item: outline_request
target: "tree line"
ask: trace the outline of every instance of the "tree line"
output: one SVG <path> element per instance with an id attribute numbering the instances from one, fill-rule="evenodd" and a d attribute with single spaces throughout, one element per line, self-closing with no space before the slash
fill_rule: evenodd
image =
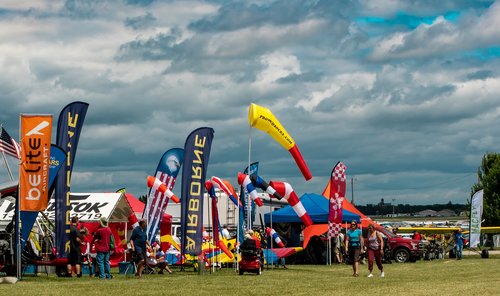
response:
<path id="1" fill-rule="evenodd" d="M 404 214 L 411 215 L 415 214 L 424 210 L 433 210 L 437 212 L 447 209 L 453 211 L 457 215 L 468 210 L 467 205 L 465 204 L 454 204 L 451 202 L 444 204 L 418 205 L 400 204 L 396 205 L 388 204 L 378 204 L 356 205 L 356 208 L 364 214 L 368 216 L 373 215 L 379 215 L 400 214 Z"/>

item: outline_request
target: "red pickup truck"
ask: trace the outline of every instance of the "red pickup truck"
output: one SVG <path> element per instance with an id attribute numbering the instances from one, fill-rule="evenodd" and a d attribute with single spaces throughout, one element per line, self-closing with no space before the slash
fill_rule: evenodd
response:
<path id="1" fill-rule="evenodd" d="M 426 244 L 429 244 L 424 240 L 417 240 L 408 238 L 404 238 L 396 235 L 386 229 L 382 227 L 376 227 L 376 230 L 383 234 L 384 240 L 390 247 L 392 254 L 392 259 L 397 262 L 400 263 L 418 260 L 418 259 L 422 258 L 426 248 Z"/>

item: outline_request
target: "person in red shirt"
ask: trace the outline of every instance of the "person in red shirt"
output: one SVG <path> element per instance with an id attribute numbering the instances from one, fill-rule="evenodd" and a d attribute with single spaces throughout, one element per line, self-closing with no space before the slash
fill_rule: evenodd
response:
<path id="1" fill-rule="evenodd" d="M 414 231 L 413 234 L 412 238 L 417 240 L 421 240 L 421 236 L 419 232 L 418 231 Z"/>
<path id="2" fill-rule="evenodd" d="M 97 254 L 96 256 L 97 264 L 99 272 L 99 278 L 104 279 L 111 279 L 112 277 L 110 273 L 110 264 L 109 259 L 111 248 L 111 237 L 113 234 L 108 226 L 108 222 L 103 216 L 100 220 L 100 227 L 94 234 L 94 242 Z"/>

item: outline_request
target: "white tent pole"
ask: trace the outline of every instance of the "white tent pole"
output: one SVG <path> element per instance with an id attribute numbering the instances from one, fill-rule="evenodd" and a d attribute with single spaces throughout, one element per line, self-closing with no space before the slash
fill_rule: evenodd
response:
<path id="1" fill-rule="evenodd" d="M 124 253 L 123 260 L 123 262 L 126 262 L 126 256 L 128 252 L 128 246 L 127 242 L 128 238 L 128 222 L 125 222 L 124 237 L 125 237 L 126 245 L 125 245 L 127 248 Z M 135 213 L 134 214 L 135 216 Z"/>

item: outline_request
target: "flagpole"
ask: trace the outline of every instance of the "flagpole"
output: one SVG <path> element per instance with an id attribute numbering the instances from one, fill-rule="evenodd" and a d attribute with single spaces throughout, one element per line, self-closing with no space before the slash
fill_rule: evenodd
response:
<path id="1" fill-rule="evenodd" d="M 210 239 L 208 240 L 209 246 L 211 245 L 212 260 L 213 260 L 214 254 L 214 248 L 213 244 L 214 240 L 214 233 L 213 220 L 211 215 L 212 203 L 212 197 L 210 197 L 210 193 L 208 193 L 207 196 L 207 203 L 208 221 L 208 225 L 211 225 L 211 229 L 212 237 L 211 242 Z M 210 266 L 210 273 L 212 273 L 212 270 L 213 266 Z M 209 233 L 208 230 L 207 233 Z"/>
<path id="2" fill-rule="evenodd" d="M 16 262 L 17 276 L 18 280 L 21 280 L 22 273 L 21 270 L 21 242 L 20 238 L 21 232 L 20 207 L 20 199 L 21 201 L 20 194 L 20 182 L 18 182 L 17 198 L 16 203 L 15 225 L 16 227 Z M 19 119 L 19 134 L 21 137 L 21 119 L 22 113 Z M 19 168 L 19 179 L 20 181 L 21 168 Z M 21 166 L 23 162 L 19 161 L 19 166 Z M 22 145 L 21 141 L 18 142 Z"/>
<path id="3" fill-rule="evenodd" d="M 273 197 L 269 196 L 270 202 L 270 226 L 271 230 L 273 229 L 272 212 L 272 198 Z M 272 236 L 272 234 L 270 238 L 270 243 L 271 249 L 273 248 L 274 240 Z M 274 269 L 274 264 L 271 264 L 271 268 Z M 278 262 L 278 267 L 279 265 L 279 260 Z"/>
<path id="4" fill-rule="evenodd" d="M 8 164 L 7 160 L 5 156 L 5 154 L 2 150 L 2 156 L 8 172 L 9 178 L 10 176 L 11 181 L 14 181 L 13 175 L 11 171 L 10 166 Z"/>
<path id="5" fill-rule="evenodd" d="M 239 241 L 240 223 L 240 214 L 239 203 L 241 200 L 240 196 L 239 198 L 238 196 L 238 205 L 236 206 L 237 208 L 237 233 L 235 242 L 236 242 L 234 247 L 235 249 L 235 254 L 234 259 L 236 262 L 235 267 L 236 265 L 236 271 L 240 270 L 239 269 L 238 265 L 238 261 L 239 245 Z"/>
<path id="6" fill-rule="evenodd" d="M 251 210 L 252 204 L 251 203 L 250 196 L 248 193 L 247 201 L 247 205 L 248 203 L 249 207 L 247 207 L 247 212 L 248 210 L 247 217 L 248 221 L 247 226 L 248 230 L 251 230 L 252 228 L 251 214 Z M 251 134 L 252 128 L 253 127 L 249 126 L 249 138 L 248 147 L 249 145 L 248 152 L 248 175 L 250 175 L 251 167 L 250 169 L 251 161 L 251 138 L 252 132 Z"/>
<path id="7" fill-rule="evenodd" d="M 328 234 L 327 236 L 328 237 L 327 246 L 327 264 L 325 265 L 331 265 L 331 238 Z"/>

